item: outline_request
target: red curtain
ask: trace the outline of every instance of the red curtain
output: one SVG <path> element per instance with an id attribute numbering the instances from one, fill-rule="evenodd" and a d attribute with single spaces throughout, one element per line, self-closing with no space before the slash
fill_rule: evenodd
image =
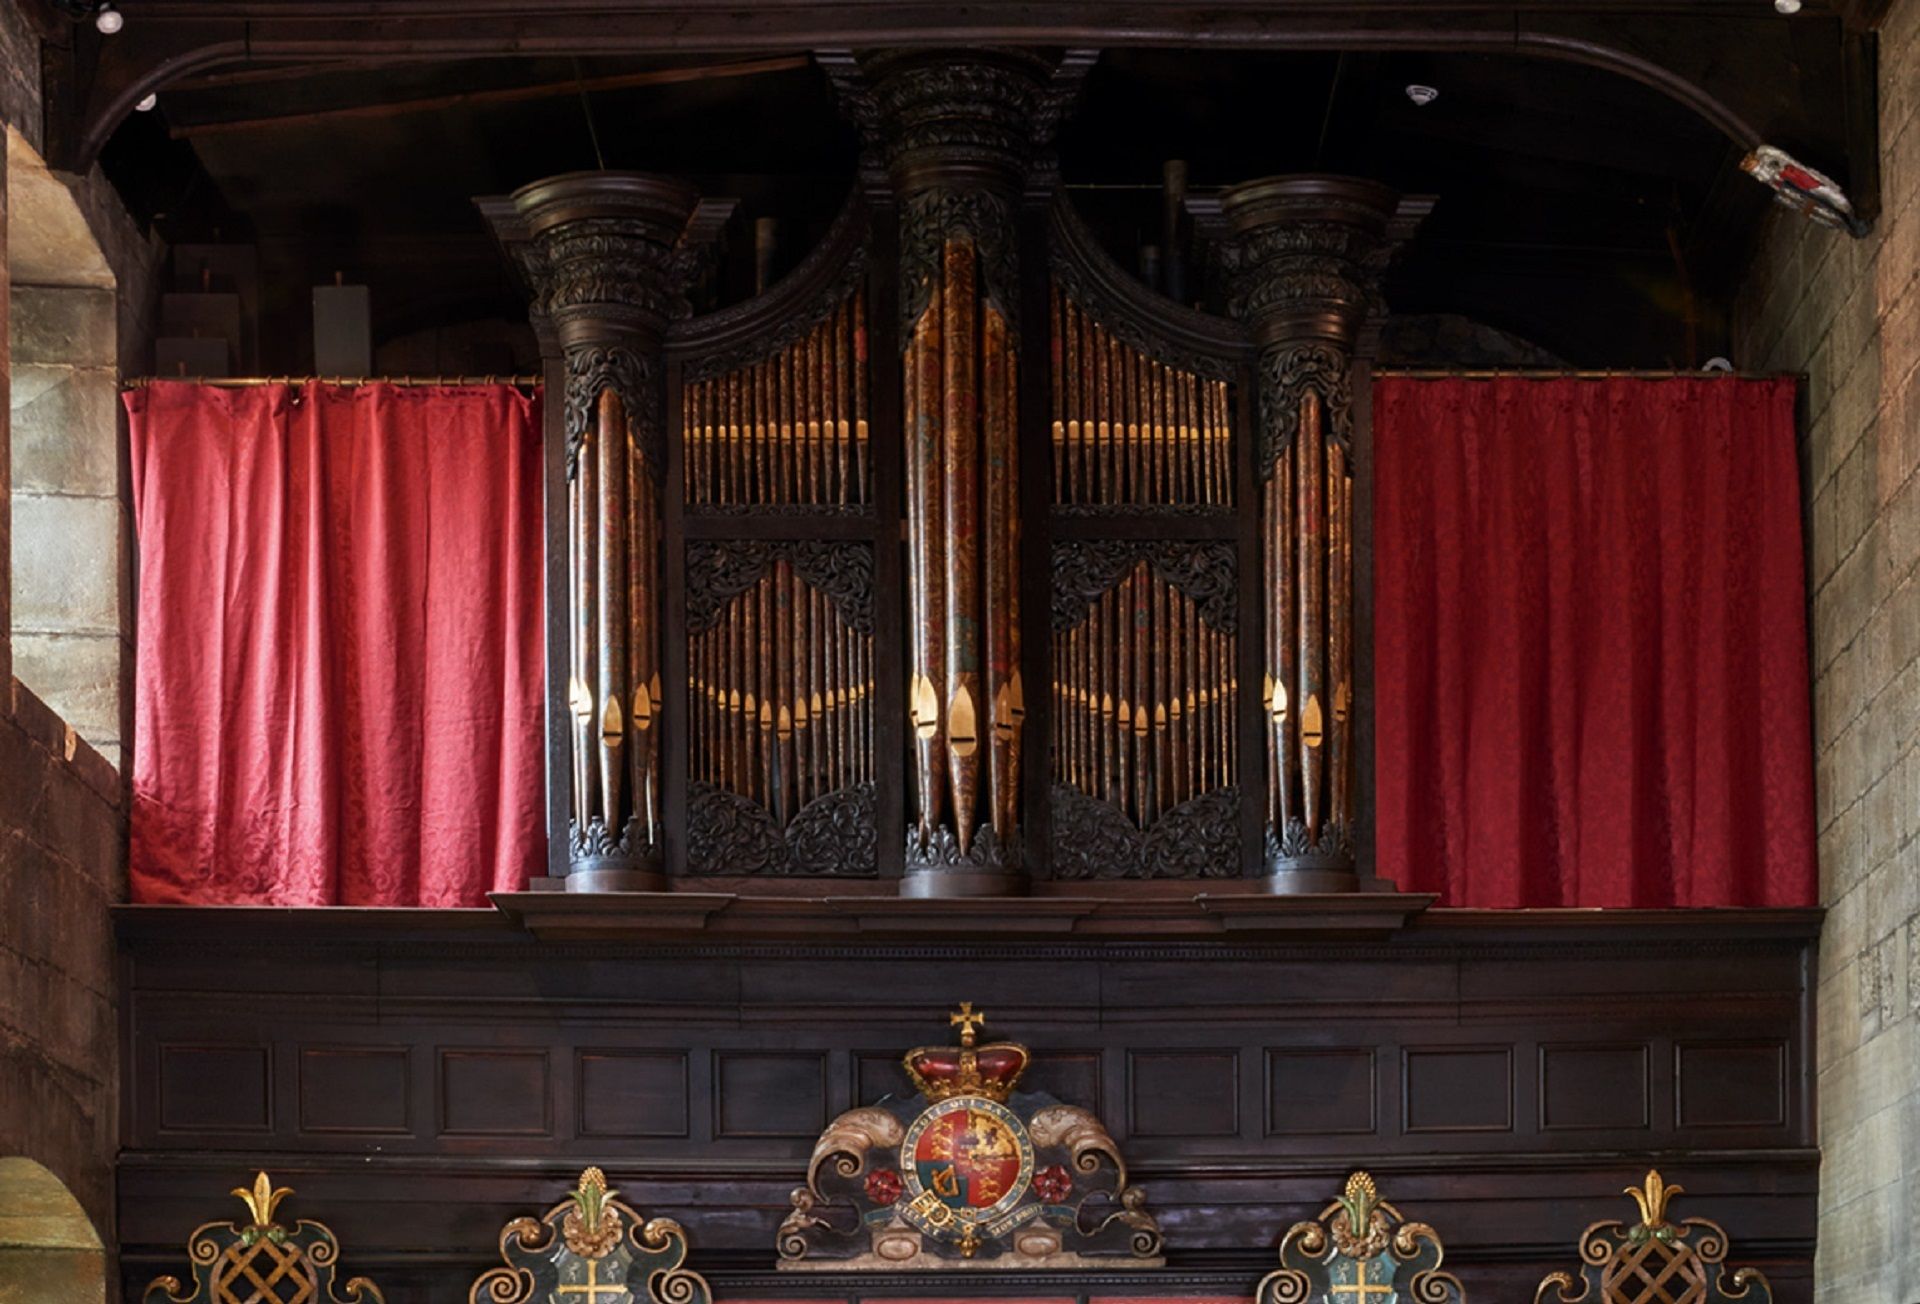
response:
<path id="1" fill-rule="evenodd" d="M 538 402 L 506 387 L 282 386 L 232 389 L 164 382 L 127 395 L 139 564 L 130 882 L 134 901 L 287 905 L 480 906 L 489 890 L 520 888 L 543 861 L 541 453 Z"/>
<path id="2" fill-rule="evenodd" d="M 1408 890 L 1436 891 L 1458 906 L 1792 906 L 1816 901 L 1808 663 L 1793 381 L 1720 379 L 1382 379 L 1374 389 L 1378 871 Z"/>

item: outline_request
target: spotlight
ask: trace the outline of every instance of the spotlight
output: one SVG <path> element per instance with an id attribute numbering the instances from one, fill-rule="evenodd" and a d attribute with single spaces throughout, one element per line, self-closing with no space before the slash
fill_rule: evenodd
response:
<path id="1" fill-rule="evenodd" d="M 143 113 L 152 111 L 157 105 L 157 93 L 150 93 L 139 101 L 134 106 L 135 111 Z"/>
<path id="2" fill-rule="evenodd" d="M 1406 96 L 1417 106 L 1424 107 L 1435 101 L 1439 95 L 1438 89 L 1429 85 L 1417 84 L 1410 84 L 1405 87 Z"/>
<path id="3" fill-rule="evenodd" d="M 104 35 L 112 35 L 121 31 L 124 25 L 124 16 L 109 3 L 103 3 L 97 11 L 94 21 L 97 30 Z"/>
<path id="4" fill-rule="evenodd" d="M 1774 0 L 1774 7 L 1781 15 L 1791 15 L 1796 14 L 1802 9 L 1802 0 Z"/>

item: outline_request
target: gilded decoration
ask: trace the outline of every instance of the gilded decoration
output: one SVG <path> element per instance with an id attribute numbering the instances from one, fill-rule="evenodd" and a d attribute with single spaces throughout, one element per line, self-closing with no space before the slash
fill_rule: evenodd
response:
<path id="1" fill-rule="evenodd" d="M 1444 1250 L 1436 1231 L 1426 1223 L 1407 1221 L 1397 1208 L 1380 1198 L 1374 1179 L 1364 1171 L 1351 1174 L 1341 1195 L 1322 1210 L 1315 1220 L 1296 1223 L 1283 1235 L 1279 1255 L 1281 1266 L 1260 1281 L 1255 1304 L 1401 1304 L 1402 1300 L 1424 1304 L 1465 1304 L 1465 1291 L 1456 1277 L 1441 1268 Z"/>
<path id="2" fill-rule="evenodd" d="M 338 1243 L 331 1230 L 321 1223 L 302 1219 L 288 1226 L 278 1221 L 277 1209 L 293 1190 L 275 1185 L 263 1170 L 249 1186 L 232 1190 L 248 1210 L 248 1222 L 209 1222 L 197 1228 L 186 1243 L 191 1266 L 192 1289 L 170 1274 L 155 1278 L 145 1290 L 144 1304 L 381 1304 L 385 1297 L 371 1281 L 357 1276 L 337 1284 Z"/>
<path id="3" fill-rule="evenodd" d="M 1585 1230 L 1578 1246 L 1583 1265 L 1576 1273 L 1562 1271 L 1549 1274 L 1536 1289 L 1535 1304 L 1730 1304 L 1772 1304 L 1771 1288 L 1764 1275 L 1754 1268 L 1727 1269 L 1724 1265 L 1730 1242 L 1720 1224 L 1704 1218 L 1670 1219 L 1669 1204 L 1685 1188 L 1667 1184 L 1658 1170 L 1650 1170 L 1642 1186 L 1625 1188 L 1624 1193 L 1634 1200 L 1640 1219 L 1630 1226 L 1617 1221 L 1596 1222 Z"/>
<path id="4" fill-rule="evenodd" d="M 967 1002 L 951 1017 L 960 1045 L 916 1047 L 902 1058 L 918 1099 L 891 1098 L 839 1115 L 816 1142 L 805 1186 L 796 1189 L 778 1237 L 780 1267 L 787 1269 L 1132 1268 L 1161 1266 L 1161 1235 L 1140 1188 L 1129 1184 L 1124 1162 L 1106 1128 L 1090 1112 L 1018 1087 L 1032 1057 L 1027 1048 L 1010 1042 L 978 1043 L 985 1017 Z"/>
<path id="5" fill-rule="evenodd" d="M 469 1293 L 469 1304 L 526 1304 L 573 1300 L 583 1304 L 711 1304 L 712 1293 L 705 1279 L 685 1266 L 689 1244 L 682 1226 L 670 1218 L 645 1219 L 609 1187 L 601 1169 L 589 1166 L 567 1198 L 538 1218 L 522 1217 L 509 1222 L 501 1233 L 500 1251 L 504 1266 L 492 1268 L 475 1281 Z"/>

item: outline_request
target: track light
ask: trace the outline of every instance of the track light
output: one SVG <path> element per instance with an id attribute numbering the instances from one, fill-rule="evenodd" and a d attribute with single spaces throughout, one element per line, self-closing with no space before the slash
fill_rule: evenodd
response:
<path id="1" fill-rule="evenodd" d="M 139 101 L 134 106 L 135 111 L 143 113 L 152 111 L 157 105 L 157 93 L 150 93 Z"/>
<path id="2" fill-rule="evenodd" d="M 112 35 L 121 31 L 124 25 L 124 16 L 109 3 L 103 3 L 95 14 L 94 22 L 97 30 L 104 35 Z"/>
<path id="3" fill-rule="evenodd" d="M 1419 107 L 1424 107 L 1435 101 L 1439 95 L 1439 90 L 1431 85 L 1417 84 L 1408 84 L 1405 88 L 1406 95 L 1413 104 Z"/>
<path id="4" fill-rule="evenodd" d="M 1796 14 L 1802 9 L 1802 0 L 1774 0 L 1774 8 L 1782 15 L 1791 15 Z"/>

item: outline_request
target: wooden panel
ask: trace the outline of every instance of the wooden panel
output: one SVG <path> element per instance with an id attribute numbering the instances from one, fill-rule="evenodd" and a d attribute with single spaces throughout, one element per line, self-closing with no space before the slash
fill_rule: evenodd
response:
<path id="1" fill-rule="evenodd" d="M 1781 1043 L 1682 1043 L 1676 1045 L 1676 1108 L 1678 1125 L 1684 1128 L 1779 1127 L 1786 1123 L 1785 1045 Z"/>
<path id="2" fill-rule="evenodd" d="M 1231 1050 L 1211 1051 L 1138 1052 L 1129 1056 L 1128 1129 L 1133 1136 L 1145 1138 L 1231 1137 L 1238 1135 L 1240 1111 L 1239 1056 Z"/>
<path id="3" fill-rule="evenodd" d="M 616 1050 L 581 1050 L 576 1062 L 578 1132 L 580 1136 L 613 1138 L 686 1137 L 689 1133 L 687 1058 L 684 1053 Z"/>
<path id="4" fill-rule="evenodd" d="M 1467 1049 L 1407 1049 L 1402 1063 L 1404 1130 L 1409 1133 L 1460 1131 L 1511 1131 L 1513 1124 L 1512 1051 L 1505 1046 Z"/>
<path id="5" fill-rule="evenodd" d="M 407 1135 L 410 1131 L 411 1072 L 409 1050 L 403 1046 L 301 1046 L 298 1059 L 300 1127 L 301 1132 L 377 1135 Z"/>
<path id="6" fill-rule="evenodd" d="M 1540 1129 L 1544 1130 L 1593 1129 L 1645 1129 L 1650 1123 L 1648 1051 L 1644 1044 L 1630 1045 L 1542 1045 L 1539 1052 Z"/>
<path id="7" fill-rule="evenodd" d="M 509 1051 L 485 1049 L 443 1049 L 440 1053 L 440 1134 L 447 1136 L 534 1136 L 550 1134 L 552 1123 L 549 1056 L 546 1051 Z"/>
<path id="8" fill-rule="evenodd" d="M 718 1138 L 768 1138 L 791 1137 L 813 1140 L 826 1124 L 827 1062 L 824 1053 L 787 1053 L 720 1052 L 716 1055 L 714 1069 L 714 1135 Z"/>
<path id="9" fill-rule="evenodd" d="M 159 1087 L 161 1128 L 171 1132 L 258 1133 L 273 1130 L 269 1048 L 260 1045 L 170 1044 L 160 1049 Z"/>
<path id="10" fill-rule="evenodd" d="M 1377 1093 L 1375 1052 L 1370 1048 L 1332 1048 L 1321 1050 L 1291 1050 L 1269 1049 L 1266 1053 L 1266 1134 L 1270 1136 L 1371 1134 L 1377 1126 Z"/>
<path id="11" fill-rule="evenodd" d="M 1316 1213 L 1351 1168 L 1373 1170 L 1398 1206 L 1439 1226 L 1473 1298 L 1527 1298 L 1542 1272 L 1567 1264 L 1582 1227 L 1629 1212 L 1620 1190 L 1655 1162 L 1687 1186 L 1690 1207 L 1724 1221 L 1740 1261 L 1763 1261 L 1775 1283 L 1809 1281 L 1818 1193 L 1805 976 L 1815 928 L 1808 916 L 1431 913 L 1391 936 L 1116 940 L 1010 936 L 1050 903 L 1044 896 L 1006 907 L 966 905 L 968 923 L 929 936 L 811 940 L 541 941 L 484 912 L 123 911 L 125 1135 L 116 1175 L 118 1249 L 133 1285 L 180 1266 L 180 1246 L 259 1160 L 288 1170 L 303 1213 L 334 1225 L 358 1271 L 377 1278 L 394 1304 L 461 1299 L 507 1219 L 550 1206 L 589 1162 L 645 1210 L 681 1219 L 725 1299 L 970 1293 L 976 1286 L 796 1280 L 771 1273 L 773 1237 L 817 1131 L 832 1112 L 907 1088 L 897 1060 L 907 1047 L 949 1041 L 946 1013 L 961 998 L 987 1009 L 988 1031 L 1034 1048 L 1029 1084 L 1101 1112 L 1166 1228 L 1176 1267 L 1120 1285 L 1077 1284 L 1102 1295 L 1249 1295 L 1281 1228 Z M 392 1125 L 396 1102 L 333 1100 L 327 1083 L 391 1070 L 301 1052 L 405 1051 L 412 1065 L 410 1134 L 314 1131 L 309 1125 Z M 1053 1284 L 1001 1282 L 989 1294 L 1054 1292 Z M 1644 1046 L 1644 1090 L 1621 1090 Z"/>

